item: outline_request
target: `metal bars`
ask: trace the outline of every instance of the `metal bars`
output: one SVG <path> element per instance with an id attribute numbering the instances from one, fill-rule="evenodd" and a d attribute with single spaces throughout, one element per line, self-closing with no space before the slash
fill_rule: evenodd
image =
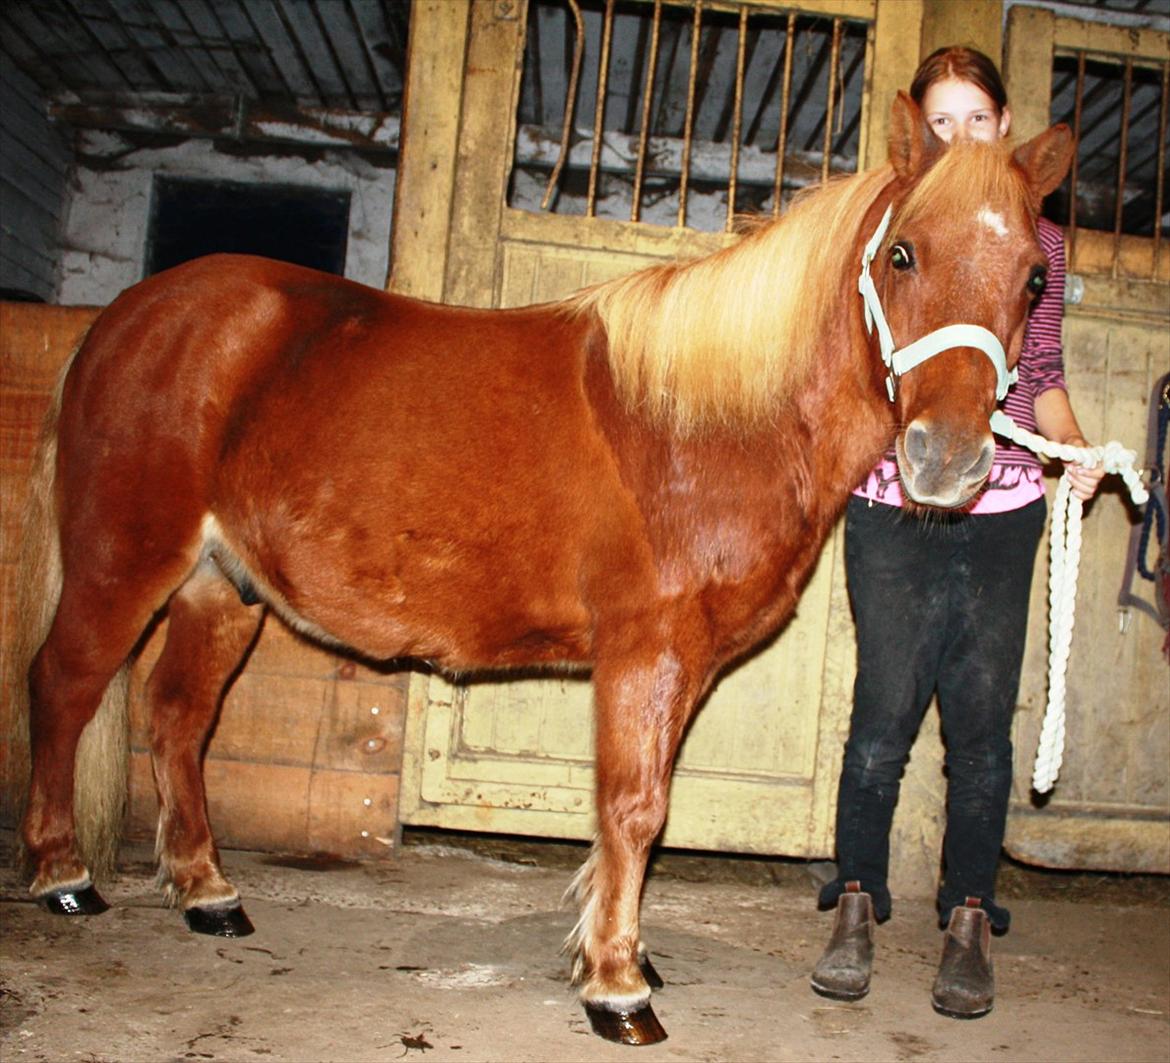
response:
<path id="1" fill-rule="evenodd" d="M 759 7 L 750 0 L 531 0 L 509 206 L 678 227 L 730 230 L 739 211 L 779 214 L 790 192 L 856 167 L 868 31 L 865 21 Z M 533 198 L 533 179 L 540 183 L 539 208 Z"/>
<path id="2" fill-rule="evenodd" d="M 687 92 L 686 113 L 684 127 L 683 161 L 680 179 L 680 188 L 678 214 L 678 227 L 686 225 L 686 216 L 690 168 L 693 146 L 693 136 L 698 57 L 701 36 L 702 0 L 696 0 L 694 7 Z"/>
<path id="3" fill-rule="evenodd" d="M 1071 123 L 1078 146 L 1066 188 L 1059 193 L 1058 217 L 1067 222 L 1071 258 L 1076 261 L 1086 230 L 1107 234 L 1094 259 L 1114 277 L 1146 273 L 1139 241 L 1146 236 L 1152 243 L 1149 276 L 1158 277 L 1164 225 L 1167 136 L 1167 118 L 1170 111 L 1170 61 L 1095 53 L 1090 49 L 1058 49 L 1053 66 L 1052 118 Z"/>
<path id="4" fill-rule="evenodd" d="M 741 8 L 739 14 L 736 69 L 734 88 L 734 114 L 732 126 L 730 170 L 727 199 L 727 211 L 725 229 L 731 232 L 734 222 L 740 152 L 741 144 L 746 41 L 747 37 L 747 8 Z"/>
<path id="5" fill-rule="evenodd" d="M 781 206 L 784 165 L 786 155 L 789 114 L 789 103 L 792 75 L 792 57 L 796 18 L 795 14 L 789 13 L 787 20 L 780 102 L 779 128 L 776 150 L 776 161 L 772 213 L 774 217 L 779 216 Z"/>
<path id="6" fill-rule="evenodd" d="M 833 20 L 833 30 L 829 77 L 827 92 L 828 101 L 824 118 L 825 127 L 822 154 L 822 168 L 821 179 L 822 183 L 827 182 L 830 174 L 830 163 L 832 148 L 832 132 L 837 78 L 839 69 L 841 28 L 841 18 Z"/>
<path id="7" fill-rule="evenodd" d="M 657 63 L 657 58 L 661 26 L 662 8 L 662 0 L 655 0 L 654 13 L 650 52 L 644 89 L 636 173 L 632 200 L 630 220 L 635 222 L 639 220 L 641 200 L 641 193 L 645 170 L 646 152 L 650 127 L 651 112 Z"/>
<path id="8" fill-rule="evenodd" d="M 1127 58 L 1125 64 L 1123 98 L 1120 127 L 1120 140 L 1113 234 L 1114 240 L 1112 270 L 1114 278 L 1118 277 L 1121 249 L 1121 236 L 1124 211 L 1128 158 L 1130 108 L 1132 95 L 1133 69 L 1132 59 Z"/>
<path id="9" fill-rule="evenodd" d="M 593 217 L 595 212 L 596 196 L 604 126 L 604 119 L 610 48 L 612 36 L 615 0 L 607 0 L 606 4 L 600 58 L 600 65 L 597 82 L 597 95 L 596 99 L 592 157 L 590 168 L 586 208 L 586 217 Z"/>

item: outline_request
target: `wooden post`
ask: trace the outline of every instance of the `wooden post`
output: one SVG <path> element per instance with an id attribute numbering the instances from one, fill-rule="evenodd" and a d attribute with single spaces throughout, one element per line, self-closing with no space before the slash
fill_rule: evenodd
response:
<path id="1" fill-rule="evenodd" d="M 460 123 L 464 68 L 471 8 L 470 0 L 415 0 L 410 19 L 409 64 L 404 96 L 400 154 L 393 215 L 389 290 L 435 301 L 442 299 L 455 179 L 456 148 Z"/>
<path id="2" fill-rule="evenodd" d="M 924 0 L 920 48 L 920 55 L 923 59 L 940 47 L 958 45 L 975 48 L 999 63 L 1003 46 L 1003 34 L 1002 30 L 1003 6 L 1002 0 Z"/>
<path id="3" fill-rule="evenodd" d="M 1003 71 L 1013 117 L 1012 137 L 1022 143 L 1046 129 L 1050 123 L 1051 75 L 1054 29 L 1054 17 L 1051 12 L 1036 8 L 1017 6 L 1011 10 Z"/>

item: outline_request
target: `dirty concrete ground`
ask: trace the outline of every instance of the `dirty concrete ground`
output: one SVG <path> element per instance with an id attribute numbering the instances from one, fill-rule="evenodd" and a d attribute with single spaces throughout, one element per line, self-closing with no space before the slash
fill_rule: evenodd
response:
<path id="1" fill-rule="evenodd" d="M 654 1047 L 624 1048 L 593 1037 L 567 983 L 567 963 L 558 950 L 575 917 L 559 901 L 585 851 L 575 846 L 432 834 L 411 835 L 394 859 L 375 864 L 234 852 L 223 854 L 258 931 L 249 938 L 228 941 L 191 934 L 154 891 L 148 851 L 126 850 L 119 879 L 102 887 L 114 909 L 99 918 L 52 917 L 28 902 L 11 860 L 12 834 L 0 834 L 0 1058 L 15 1061 L 461 1061 L 882 1061 L 1170 1061 L 1170 880 L 1148 877 L 1043 874 L 1011 865 L 1000 881 L 1015 918 L 1012 933 L 995 941 L 998 1004 L 984 1020 L 960 1022 L 940 1017 L 929 1006 L 929 990 L 941 943 L 929 901 L 903 901 L 879 932 L 873 991 L 859 1004 L 838 1004 L 812 995 L 807 978 L 829 931 L 829 915 L 814 912 L 817 866 L 788 861 L 668 855 L 657 860 L 644 896 L 644 929 L 657 967 L 667 983 L 653 1001 L 670 1039 Z"/>

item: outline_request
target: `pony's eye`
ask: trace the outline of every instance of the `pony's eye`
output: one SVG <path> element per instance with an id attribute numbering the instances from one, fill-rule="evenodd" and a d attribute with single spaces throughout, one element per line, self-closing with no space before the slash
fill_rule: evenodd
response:
<path id="1" fill-rule="evenodd" d="M 1035 266 L 1031 272 L 1026 287 L 1030 294 L 1035 298 L 1039 298 L 1045 291 L 1047 280 L 1047 269 L 1042 266 Z"/>
<path id="2" fill-rule="evenodd" d="M 900 271 L 909 269 L 914 266 L 915 262 L 912 245 L 908 243 L 897 243 L 892 248 L 890 254 L 891 263 L 895 269 Z"/>

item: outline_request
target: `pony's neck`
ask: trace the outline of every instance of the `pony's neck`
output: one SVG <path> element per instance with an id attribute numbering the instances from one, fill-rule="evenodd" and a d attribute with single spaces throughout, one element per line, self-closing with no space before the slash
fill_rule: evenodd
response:
<path id="1" fill-rule="evenodd" d="M 775 418 L 776 410 L 806 385 L 822 363 L 825 344 L 849 311 L 842 301 L 851 286 L 856 298 L 856 275 L 863 243 L 860 225 L 891 180 L 888 167 L 833 182 L 800 198 L 781 220 L 760 225 L 732 247 L 695 261 L 656 266 L 581 293 L 566 304 L 573 311 L 593 310 L 604 326 L 615 388 L 629 408 L 683 435 L 713 427 L 751 432 Z"/>

